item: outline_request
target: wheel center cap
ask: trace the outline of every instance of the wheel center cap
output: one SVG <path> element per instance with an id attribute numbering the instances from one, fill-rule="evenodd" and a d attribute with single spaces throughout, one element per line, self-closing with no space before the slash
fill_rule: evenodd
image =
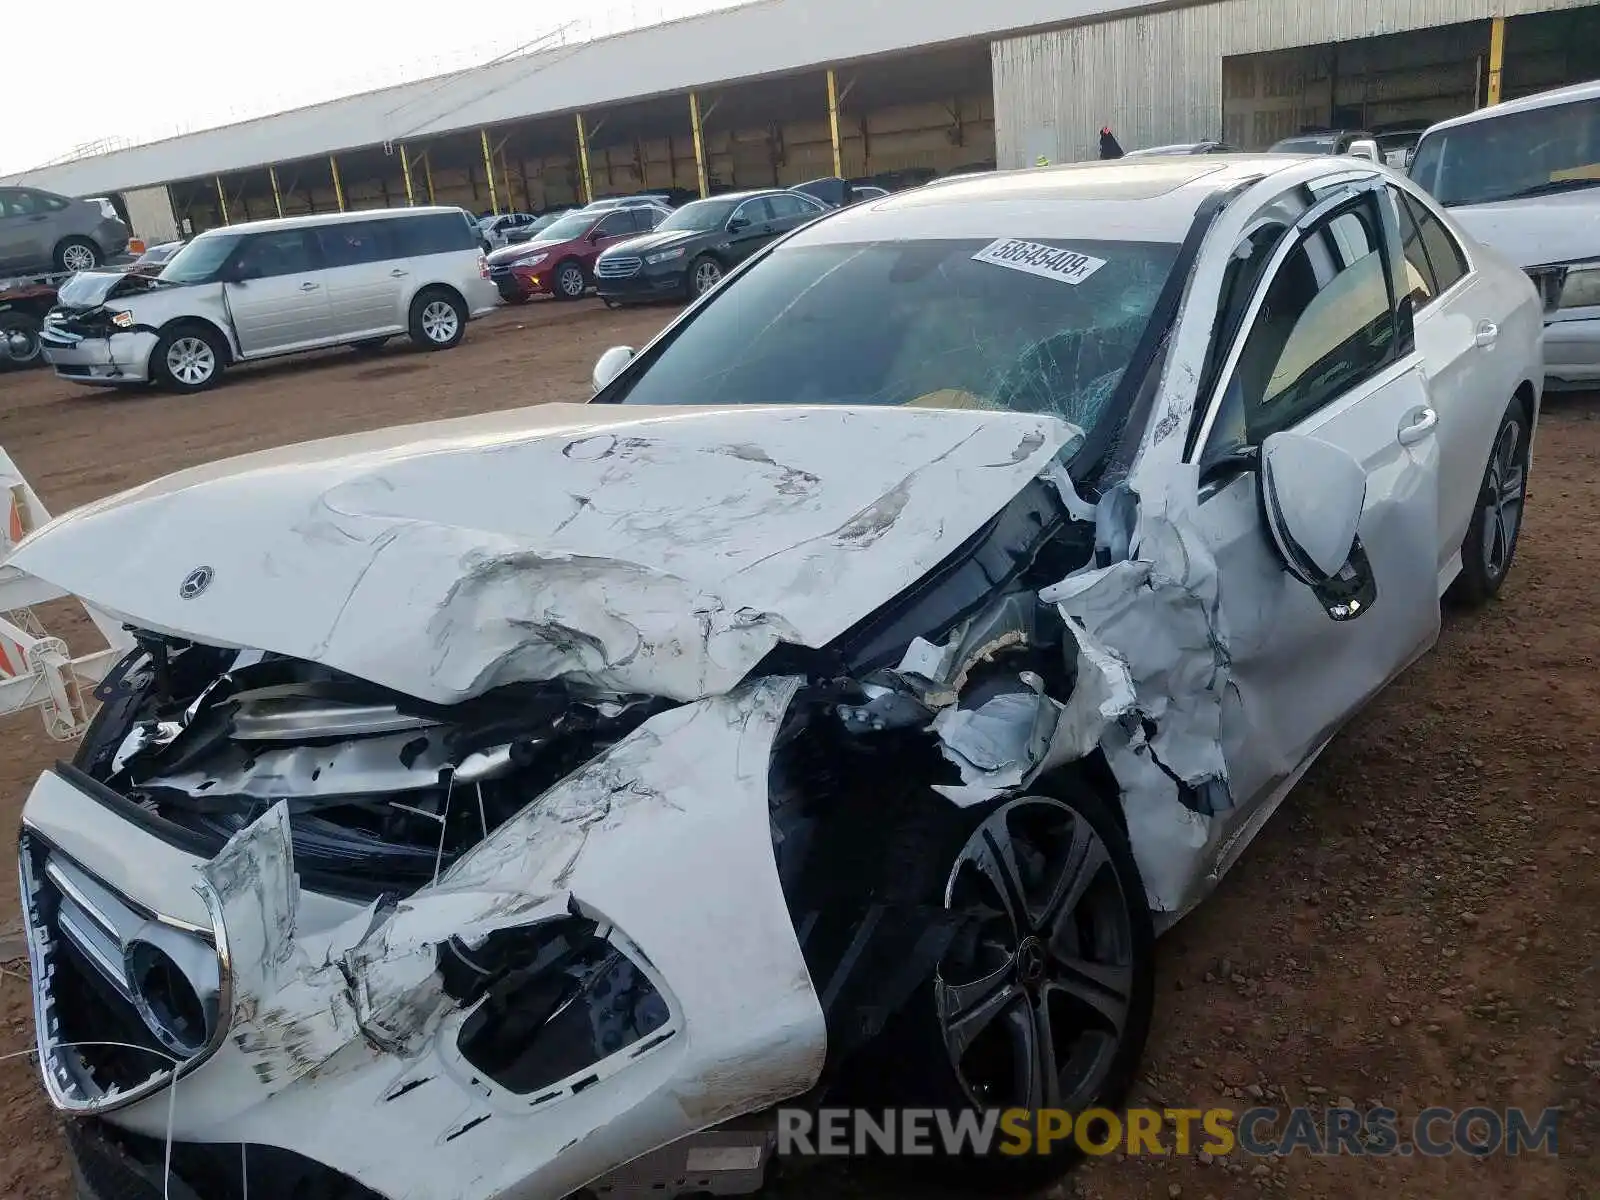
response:
<path id="1" fill-rule="evenodd" d="M 1026 986 L 1040 982 L 1044 978 L 1046 961 L 1044 948 L 1039 938 L 1032 935 L 1023 939 L 1017 950 L 1016 957 L 1018 981 Z"/>

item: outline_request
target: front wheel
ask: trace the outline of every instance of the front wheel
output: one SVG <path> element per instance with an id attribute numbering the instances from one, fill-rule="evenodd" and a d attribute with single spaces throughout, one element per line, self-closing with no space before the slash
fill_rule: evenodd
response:
<path id="1" fill-rule="evenodd" d="M 563 300 L 575 300 L 581 298 L 587 286 L 587 281 L 580 263 L 569 260 L 559 264 L 555 269 L 553 291 L 556 298 Z"/>
<path id="2" fill-rule="evenodd" d="M 217 334 L 206 326 L 187 322 L 171 328 L 162 333 L 152 353 L 152 376 L 169 389 L 182 393 L 200 392 L 214 386 L 222 374 L 227 357 L 226 350 Z"/>
<path id="3" fill-rule="evenodd" d="M 22 312 L 0 312 L 0 369 L 11 367 L 24 369 L 40 365 L 43 361 L 40 337 L 40 321 Z"/>
<path id="4" fill-rule="evenodd" d="M 971 809 L 929 806 L 892 836 L 881 890 L 892 899 L 941 907 L 967 919 L 929 980 L 885 1032 L 878 1069 L 896 1103 L 956 1110 L 1024 1109 L 1040 1117 L 1041 1110 L 1119 1109 L 1135 1076 L 1148 1035 L 1154 1000 L 1154 928 L 1140 873 L 1123 827 L 1099 797 L 1069 779 L 1041 793 Z M 942 1160 L 991 1190 L 1035 1189 L 1064 1172 L 1082 1154 L 1076 1136 L 1037 1153 L 1013 1157 L 994 1145 L 986 1155 L 970 1149 Z M 1084 1134 L 1097 1145 L 1105 1130 Z"/>
<path id="5" fill-rule="evenodd" d="M 688 289 L 691 299 L 697 299 L 713 289 L 720 283 L 723 277 L 723 269 L 721 263 L 709 255 L 702 255 L 691 265 L 688 278 Z"/>
<path id="6" fill-rule="evenodd" d="M 468 315 L 462 301 L 457 297 L 441 289 L 430 289 L 418 295 L 411 307 L 409 330 L 411 341 L 426 350 L 444 350 L 458 345 L 464 336 Z"/>
<path id="7" fill-rule="evenodd" d="M 1498 428 L 1480 488 L 1477 504 L 1462 547 L 1462 569 L 1451 589 L 1451 596 L 1470 606 L 1483 606 L 1499 592 L 1512 566 L 1519 538 L 1525 504 L 1530 444 L 1529 420 L 1519 399 L 1512 401 Z"/>

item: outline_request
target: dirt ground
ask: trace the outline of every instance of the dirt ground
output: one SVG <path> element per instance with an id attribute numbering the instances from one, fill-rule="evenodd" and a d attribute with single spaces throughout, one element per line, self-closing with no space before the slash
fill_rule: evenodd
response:
<path id="1" fill-rule="evenodd" d="M 1448 614 L 1439 648 L 1397 682 L 1337 740 L 1210 900 L 1162 941 L 1156 1023 L 1137 1100 L 1170 1107 L 1386 1104 L 1408 1117 L 1429 1106 L 1561 1107 L 1560 1156 L 1416 1158 L 1097 1159 L 1053 1193 L 1116 1200 L 1250 1196 L 1600 1199 L 1600 674 L 1600 612 L 1588 592 L 1600 559 L 1600 395 L 1547 399 L 1517 567 L 1501 599 L 1483 614 Z M 473 326 L 464 348 L 432 356 L 396 346 L 374 360 L 341 352 L 242 371 L 208 396 L 109 395 L 59 383 L 44 373 L 0 375 L 0 441 L 55 512 L 178 468 L 248 450 L 390 424 L 584 396 L 594 358 L 610 344 L 641 344 L 671 313 L 661 310 L 615 313 L 586 302 L 503 311 Z M 17 959 L 15 874 L 0 870 L 0 1053 L 18 1052 L 0 1065 L 0 1198 L 66 1200 L 70 1191 L 51 1116 L 36 1081 L 25 965 Z M 0 763 L 0 860 L 12 853 L 18 813 L 33 778 L 60 753 L 32 715 L 6 721 Z M 783 1200 L 909 1200 L 929 1194 L 832 1166 L 800 1171 L 776 1189 Z"/>

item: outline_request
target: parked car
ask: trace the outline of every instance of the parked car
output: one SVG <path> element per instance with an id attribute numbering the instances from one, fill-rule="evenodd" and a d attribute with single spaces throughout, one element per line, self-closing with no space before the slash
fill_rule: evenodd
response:
<path id="1" fill-rule="evenodd" d="M 1403 172 L 1409 168 L 1417 143 L 1427 126 L 1409 125 L 1403 127 L 1387 129 L 1373 134 L 1373 139 L 1376 143 L 1383 163 L 1392 169 Z"/>
<path id="2" fill-rule="evenodd" d="M 670 210 L 673 206 L 665 193 L 641 193 L 633 195 L 610 197 L 595 200 L 585 206 L 582 211 L 591 212 L 599 212 L 622 208 L 644 207 Z"/>
<path id="3" fill-rule="evenodd" d="M 891 194 L 888 189 L 874 185 L 862 185 L 852 184 L 852 192 L 854 203 L 883 198 Z"/>
<path id="4" fill-rule="evenodd" d="M 34 188 L 0 186 L 0 271 L 87 271 L 122 253 L 129 243 L 130 231 L 107 201 L 73 199 Z"/>
<path id="5" fill-rule="evenodd" d="M 1600 386 L 1600 158 L 1600 80 L 1501 103 L 1430 127 L 1418 142 L 1409 175 L 1451 211 L 1451 216 L 1477 239 L 1511 258 L 1533 277 L 1546 302 L 1545 356 L 1546 386 L 1555 390 L 1590 389 Z"/>
<path id="6" fill-rule="evenodd" d="M 1348 155 L 1358 142 L 1374 140 L 1374 135 L 1368 132 L 1352 130 L 1325 130 L 1305 133 L 1281 140 L 1269 147 L 1268 153 L 1328 155 Z"/>
<path id="7" fill-rule="evenodd" d="M 532 222 L 512 230 L 507 234 L 506 245 L 519 245 L 532 240 L 545 229 L 572 210 L 571 208 L 560 208 L 543 213 Z"/>
<path id="8" fill-rule="evenodd" d="M 606 247 L 654 228 L 670 214 L 658 206 L 629 206 L 596 210 L 585 209 L 565 214 L 525 243 L 505 248 L 489 255 L 489 274 L 504 301 L 514 304 L 524 303 L 536 296 L 547 295 L 566 300 L 580 298 L 592 283 L 595 261 Z"/>
<path id="9" fill-rule="evenodd" d="M 723 195 L 687 204 L 662 220 L 653 233 L 615 246 L 600 255 L 594 269 L 598 294 L 610 304 L 678 297 L 699 297 L 716 286 L 730 269 L 779 237 L 829 211 L 824 203 L 796 190 L 770 189 Z"/>
<path id="10" fill-rule="evenodd" d="M 495 307 L 487 265 L 458 209 L 406 208 L 297 217 L 220 227 L 198 235 L 155 275 L 109 271 L 81 272 L 62 285 L 40 335 L 44 356 L 62 378 L 85 384 L 124 385 L 157 381 L 178 392 L 195 392 L 214 386 L 230 364 L 338 345 L 374 350 L 402 332 L 427 350 L 449 349 L 461 342 L 468 320 Z"/>
<path id="11" fill-rule="evenodd" d="M 1151 147 L 1126 152 L 1124 157 L 1134 157 L 1236 153 L 1236 149 L 1218 141 L 1202 141 L 1198 142 L 1174 144 Z"/>
<path id="12" fill-rule="evenodd" d="M 151 246 L 125 267 L 127 271 L 136 273 L 154 275 L 158 274 L 173 257 L 187 244 L 187 240 L 176 240 Z"/>
<path id="13" fill-rule="evenodd" d="M 524 212 L 513 212 L 479 218 L 479 226 L 482 231 L 483 239 L 487 244 L 486 251 L 501 248 L 508 244 L 513 233 L 530 227 L 540 218 L 533 214 Z"/>
<path id="14" fill-rule="evenodd" d="M 1188 168 L 1140 160 L 950 181 L 835 213 L 766 248 L 642 349 L 604 354 L 591 407 L 541 405 L 280 448 L 180 473 L 57 519 L 19 545 L 8 565 L 117 613 L 139 638 L 71 762 L 45 770 L 24 807 L 18 850 L 40 1072 L 84 1176 L 131 1196 L 153 1178 L 176 1194 L 387 1196 L 678 1195 L 711 1176 L 722 1195 L 761 1187 L 778 1105 L 945 1111 L 1117 1107 L 1136 1076 L 1156 1001 L 1154 937 L 1202 899 L 1343 724 L 1437 640 L 1444 589 L 1483 603 L 1513 563 L 1540 397 L 1540 305 L 1532 284 L 1401 178 L 1353 160 L 1201 157 Z M 981 1196 L 1045 1184 L 1073 1160 L 1068 1137 L 1038 1152 L 953 1159 Z M 1396 231 L 1402 204 L 1437 224 L 1466 271 L 1453 288 Z M 1453 336 L 1488 323 L 1500 331 L 1492 346 Z"/>

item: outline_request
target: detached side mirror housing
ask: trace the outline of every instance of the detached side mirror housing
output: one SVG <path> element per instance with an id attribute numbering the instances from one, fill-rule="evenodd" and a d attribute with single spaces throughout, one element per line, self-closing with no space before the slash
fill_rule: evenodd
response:
<path id="1" fill-rule="evenodd" d="M 1379 164 L 1382 160 L 1376 141 L 1371 139 L 1359 139 L 1351 143 L 1347 153 L 1351 156 L 1365 159 Z"/>
<path id="2" fill-rule="evenodd" d="M 591 383 L 594 394 L 598 394 L 615 379 L 633 358 L 635 352 L 633 348 L 628 346 L 614 346 L 605 351 L 598 359 L 592 373 Z"/>
<path id="3" fill-rule="evenodd" d="M 1367 479 L 1364 467 L 1346 451 L 1326 441 L 1289 431 L 1270 435 L 1261 446 L 1259 475 L 1261 498 L 1269 532 L 1288 573 L 1311 590 L 1333 621 L 1353 620 L 1368 611 L 1377 598 L 1376 583 L 1357 532 L 1366 497 Z"/>

